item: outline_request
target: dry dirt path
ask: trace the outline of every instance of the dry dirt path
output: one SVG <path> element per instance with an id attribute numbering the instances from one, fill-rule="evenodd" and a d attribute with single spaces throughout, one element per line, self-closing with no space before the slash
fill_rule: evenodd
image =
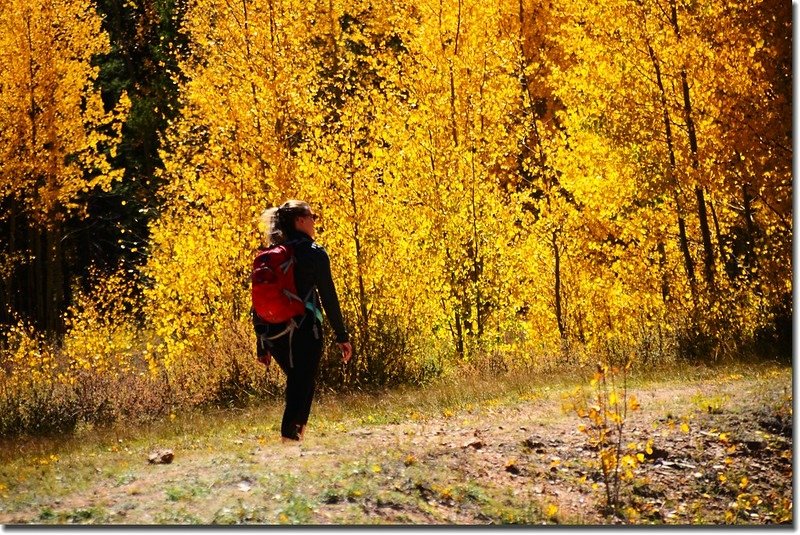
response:
<path id="1" fill-rule="evenodd" d="M 23 456 L 6 462 L 0 471 L 0 521 L 4 524 L 32 523 L 153 524 L 446 524 L 553 523 L 591 525 L 621 522 L 669 524 L 784 523 L 792 521 L 792 378 L 790 369 L 774 369 L 749 378 L 733 375 L 687 384 L 655 384 L 633 391 L 642 406 L 626 421 L 626 442 L 638 444 L 645 461 L 636 468 L 634 480 L 622 488 L 623 519 L 601 515 L 605 487 L 597 465 L 597 455 L 578 428 L 581 421 L 563 408 L 565 391 L 538 389 L 514 400 L 489 401 L 479 408 L 433 415 L 410 413 L 405 421 L 376 425 L 344 421 L 311 429 L 300 447 L 280 445 L 265 425 L 244 421 L 216 434 L 184 435 L 167 443 L 120 440 L 27 459 Z M 171 447 L 175 456 L 171 464 L 149 464 L 147 455 L 156 447 Z M 652 439 L 652 454 L 643 448 Z"/>

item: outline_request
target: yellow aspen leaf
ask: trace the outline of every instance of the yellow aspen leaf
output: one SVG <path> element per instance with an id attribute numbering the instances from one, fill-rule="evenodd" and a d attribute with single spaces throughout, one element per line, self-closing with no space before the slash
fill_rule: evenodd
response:
<path id="1" fill-rule="evenodd" d="M 626 516 L 630 521 L 634 521 L 640 518 L 640 513 L 633 507 L 631 506 L 627 506 L 624 511 Z"/>
<path id="2" fill-rule="evenodd" d="M 689 433 L 690 429 L 689 425 L 685 422 L 681 424 L 680 429 L 683 433 Z"/>

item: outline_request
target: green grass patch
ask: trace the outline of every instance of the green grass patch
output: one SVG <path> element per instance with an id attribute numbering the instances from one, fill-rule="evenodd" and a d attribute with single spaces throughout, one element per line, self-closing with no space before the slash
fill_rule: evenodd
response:
<path id="1" fill-rule="evenodd" d="M 157 524 L 176 525 L 201 525 L 205 523 L 201 518 L 183 508 L 177 510 L 165 511 L 155 514 L 155 521 Z"/>
<path id="2" fill-rule="evenodd" d="M 302 494 L 291 494 L 285 500 L 285 504 L 280 510 L 278 514 L 278 522 L 282 524 L 306 524 L 310 522 L 314 509 L 312 502 Z"/>

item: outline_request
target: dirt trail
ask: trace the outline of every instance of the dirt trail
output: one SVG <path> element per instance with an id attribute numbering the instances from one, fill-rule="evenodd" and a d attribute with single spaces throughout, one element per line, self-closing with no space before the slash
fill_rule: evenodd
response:
<path id="1" fill-rule="evenodd" d="M 642 445 L 652 438 L 652 452 L 640 450 L 645 460 L 636 470 L 634 480 L 623 488 L 624 520 L 601 515 L 605 487 L 597 465 L 597 455 L 578 428 L 579 418 L 563 411 L 564 397 L 545 390 L 511 404 L 490 402 L 479 409 L 429 417 L 414 415 L 403 423 L 311 431 L 301 446 L 287 446 L 250 428 L 212 440 L 187 438 L 175 447 L 175 461 L 166 465 L 147 464 L 148 445 L 126 447 L 90 458 L 62 458 L 23 480 L 6 471 L 0 480 L 0 521 L 5 523 L 190 524 L 232 523 L 369 524 L 437 524 L 558 523 L 590 525 L 623 522 L 671 524 L 770 523 L 792 522 L 792 491 L 791 370 L 785 370 L 750 380 L 736 376 L 686 385 L 660 385 L 634 392 L 642 407 L 628 416 L 625 441 Z"/>

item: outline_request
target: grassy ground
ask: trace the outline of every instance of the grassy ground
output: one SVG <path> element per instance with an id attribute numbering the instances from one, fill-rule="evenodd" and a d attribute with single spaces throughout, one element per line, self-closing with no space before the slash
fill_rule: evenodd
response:
<path id="1" fill-rule="evenodd" d="M 280 402 L 263 402 L 244 409 L 181 414 L 145 428 L 82 429 L 74 435 L 62 438 L 18 440 L 0 445 L 0 521 L 4 524 L 386 524 L 567 524 L 590 525 L 627 522 L 639 524 L 763 524 L 792 522 L 792 370 L 764 365 L 653 371 L 635 376 L 630 384 L 642 407 L 626 420 L 626 442 L 654 444 L 621 493 L 622 516 L 603 516 L 604 486 L 597 465 L 597 452 L 578 429 L 581 420 L 563 407 L 574 387 L 585 382 L 584 374 L 515 374 L 501 379 L 463 375 L 423 389 L 399 389 L 371 395 L 322 396 L 315 406 L 305 442 L 298 446 L 279 443 Z M 171 464 L 149 464 L 149 453 L 167 447 L 175 453 Z"/>

